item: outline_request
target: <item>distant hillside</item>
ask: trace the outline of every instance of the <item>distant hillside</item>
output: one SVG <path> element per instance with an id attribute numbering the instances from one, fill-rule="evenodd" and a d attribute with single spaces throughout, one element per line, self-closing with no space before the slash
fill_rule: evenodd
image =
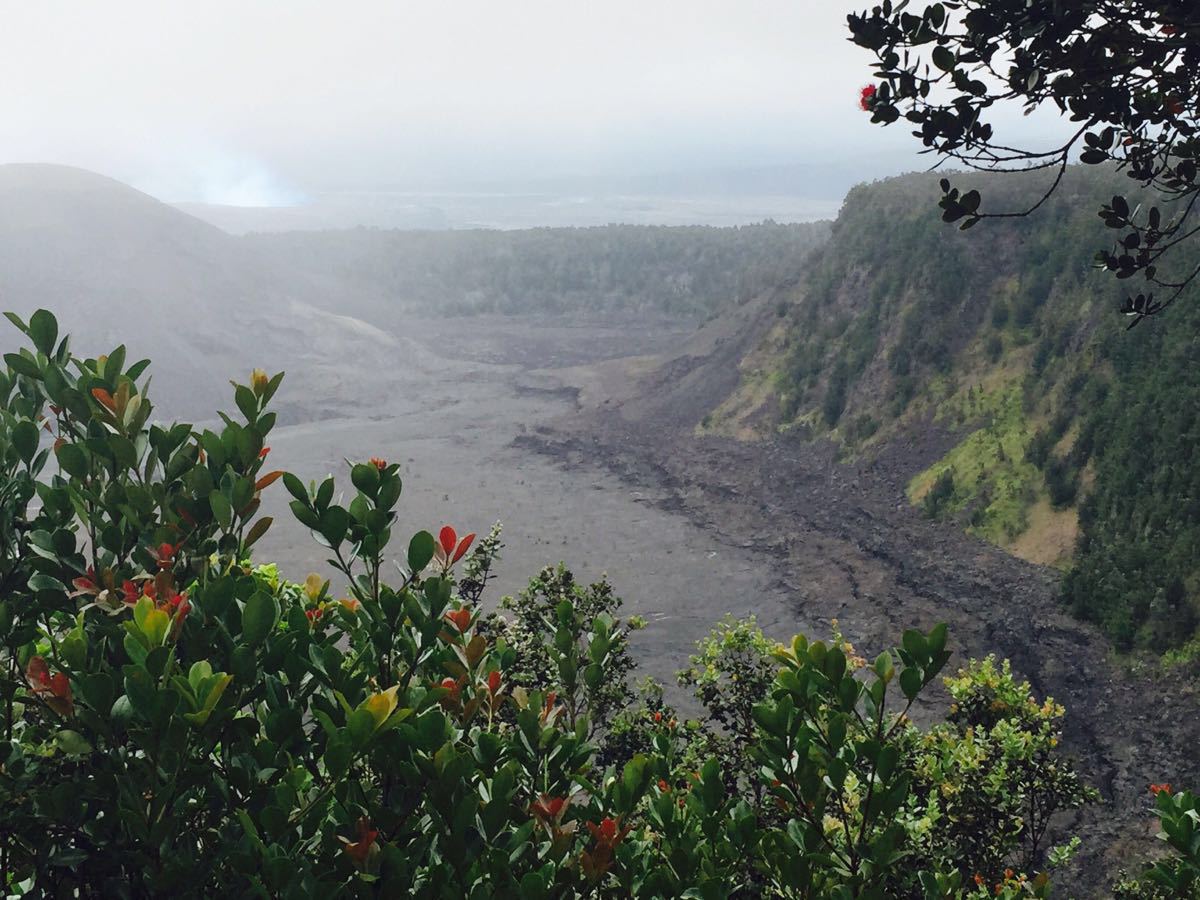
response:
<path id="1" fill-rule="evenodd" d="M 481 313 L 522 314 L 629 314 L 698 319 L 754 296 L 799 269 L 806 254 L 828 238 L 829 222 L 784 225 L 772 223 L 726 228 L 616 225 L 592 228 L 542 228 L 514 231 L 404 231 L 365 229 L 249 235 L 242 240 L 277 263 L 326 282 L 353 285 L 358 299 L 353 313 L 376 320 L 413 312 L 453 315 Z"/>
<path id="2" fill-rule="evenodd" d="M 1166 649 L 1193 638 L 1200 615 L 1200 461 L 1192 452 L 1200 436 L 1200 351 L 1197 344 L 1200 308 L 1185 297 L 1170 313 L 1128 332 L 1116 311 L 1124 286 L 1091 266 L 1095 250 L 1109 236 L 1095 212 L 1101 200 L 1130 188 L 1127 178 L 1104 172 L 1072 170 L 1059 193 L 1032 217 L 983 223 L 965 234 L 939 221 L 936 176 L 909 176 L 857 187 L 849 195 L 827 246 L 815 256 L 806 278 L 777 297 L 774 326 L 742 362 L 741 387 L 705 419 L 705 428 L 744 436 L 777 427 L 838 440 L 846 454 L 868 459 L 908 480 L 908 496 L 931 516 L 949 518 L 1026 559 L 1060 566 L 1066 573 L 1064 595 L 1076 612 L 1099 623 L 1119 647 Z M 1019 209 L 1037 197 L 1045 179 L 1002 177 L 973 179 L 992 208 Z"/>
<path id="3" fill-rule="evenodd" d="M 152 357 L 156 397 L 165 415 L 211 415 L 216 407 L 230 405 L 229 377 L 248 377 L 247 366 L 286 369 L 292 373 L 280 407 L 286 416 L 291 397 L 303 396 L 307 410 L 318 404 L 324 371 L 332 370 L 337 356 L 367 359 L 390 348 L 391 341 L 361 324 L 317 310 L 318 303 L 336 307 L 338 298 L 295 273 L 279 267 L 225 233 L 114 180 L 79 169 L 45 165 L 0 165 L 0 308 L 26 316 L 40 306 L 56 311 L 64 330 L 75 334 L 81 351 L 99 354 L 125 341 L 131 358 Z M 6 346 L 18 344 L 16 330 L 7 332 Z"/>

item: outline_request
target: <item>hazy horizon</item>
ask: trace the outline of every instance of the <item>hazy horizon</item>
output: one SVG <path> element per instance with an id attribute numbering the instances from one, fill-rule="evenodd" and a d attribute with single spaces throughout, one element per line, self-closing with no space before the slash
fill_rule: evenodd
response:
<path id="1" fill-rule="evenodd" d="M 788 189 L 788 194 L 827 200 L 853 182 L 926 167 L 905 128 L 878 129 L 857 106 L 858 87 L 870 80 L 869 56 L 844 39 L 848 4 L 782 0 L 584 4 L 542 0 L 507 7 L 476 0 L 433 6 L 366 0 L 347 9 L 311 1 L 288 4 L 215 2 L 187 6 L 123 0 L 90 7 L 53 0 L 9 8 L 0 42 L 0 72 L 11 87 L 0 100 L 0 162 L 66 163 L 109 175 L 168 202 L 287 207 L 329 193 L 486 190 L 512 192 L 559 183 L 617 184 L 632 180 L 704 178 L 712 173 L 808 167 L 813 177 Z"/>

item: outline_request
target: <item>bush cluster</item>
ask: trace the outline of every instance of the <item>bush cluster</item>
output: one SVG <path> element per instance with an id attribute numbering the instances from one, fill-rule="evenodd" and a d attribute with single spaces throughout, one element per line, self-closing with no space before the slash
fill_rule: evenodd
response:
<path id="1" fill-rule="evenodd" d="M 98 359 L 75 357 L 49 312 L 18 324 L 33 346 L 6 356 L 0 401 L 0 873 L 8 896 L 521 897 L 868 897 L 1047 896 L 1049 871 L 1072 847 L 1046 848 L 1048 818 L 1091 797 L 1057 744 L 1061 706 L 1040 701 L 992 660 L 969 666 L 947 683 L 956 703 L 945 723 L 917 729 L 906 712 L 949 661 L 946 628 L 905 632 L 901 645 L 867 661 L 842 637 L 774 644 L 751 622 L 722 624 L 682 674 L 709 715 L 684 723 L 654 686 L 634 692 L 629 639 L 639 623 L 620 619 L 620 602 L 607 583 L 579 586 L 564 568 L 546 570 L 495 616 L 481 614 L 500 536 L 421 531 L 393 550 L 402 488 L 397 466 L 379 458 L 352 464 L 344 495 L 331 477 L 309 485 L 270 466 L 271 400 L 282 378 L 255 371 L 216 430 L 154 423 L 141 361 L 128 365 L 122 347 Z M 290 583 L 271 565 L 252 562 L 253 546 L 272 524 L 258 509 L 267 490 L 287 490 L 293 514 L 325 549 L 332 575 Z M 1192 795 L 1161 790 L 1157 809 L 1175 856 L 1145 876 L 1166 891 L 1196 884 L 1196 803 Z"/>

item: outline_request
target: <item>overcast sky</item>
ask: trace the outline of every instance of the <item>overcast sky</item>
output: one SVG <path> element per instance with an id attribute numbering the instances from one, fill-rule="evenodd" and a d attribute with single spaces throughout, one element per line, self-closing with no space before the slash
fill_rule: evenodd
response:
<path id="1" fill-rule="evenodd" d="M 323 190 L 467 186 L 483 182 L 520 182 L 539 177 L 642 174 L 738 167 L 861 162 L 864 179 L 920 165 L 904 127 L 873 128 L 856 105 L 858 88 L 869 80 L 868 56 L 845 40 L 845 5 L 835 0 L 481 0 L 203 0 L 199 2 L 8 0 L 0 30 L 0 161 L 62 162 L 95 169 L 167 199 L 241 203 L 276 202 Z"/>

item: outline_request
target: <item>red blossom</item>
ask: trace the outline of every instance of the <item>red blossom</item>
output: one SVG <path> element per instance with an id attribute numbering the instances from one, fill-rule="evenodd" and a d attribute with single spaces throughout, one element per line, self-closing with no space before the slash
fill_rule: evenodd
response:
<path id="1" fill-rule="evenodd" d="M 467 553 L 476 536 L 474 532 L 459 538 L 456 531 L 452 526 L 446 525 L 439 531 L 438 542 L 435 546 L 435 554 L 440 563 L 447 567 L 457 562 Z"/>
<path id="2" fill-rule="evenodd" d="M 586 822 L 587 827 L 600 848 L 610 851 L 618 845 L 630 829 L 630 826 L 621 827 L 619 818 L 606 817 L 598 824 L 591 822 Z"/>
<path id="3" fill-rule="evenodd" d="M 470 627 L 472 615 L 469 609 L 465 608 L 461 608 L 445 613 L 444 617 L 457 628 L 460 633 L 465 633 Z"/>
<path id="4" fill-rule="evenodd" d="M 655 711 L 653 715 L 653 719 L 656 724 L 661 723 L 663 717 L 661 711 Z"/>
<path id="5" fill-rule="evenodd" d="M 670 786 L 665 780 L 661 779 L 658 782 L 658 787 L 661 792 L 665 793 L 670 791 Z"/>
<path id="6" fill-rule="evenodd" d="M 545 821 L 556 820 L 560 815 L 566 804 L 565 798 L 543 794 L 531 804 L 531 811 L 539 818 Z"/>
<path id="7" fill-rule="evenodd" d="M 553 691 L 549 691 L 545 697 L 543 708 L 540 717 L 540 721 L 544 724 L 548 721 L 554 711 L 555 704 L 557 699 L 557 694 Z"/>
<path id="8" fill-rule="evenodd" d="M 357 828 L 358 841 L 352 842 L 345 838 L 341 838 L 345 851 L 354 861 L 360 867 L 364 865 L 377 839 L 379 833 L 377 829 L 373 828 L 366 816 L 358 819 Z"/>
<path id="9" fill-rule="evenodd" d="M 110 392 L 103 388 L 98 387 L 91 390 L 92 396 L 102 405 L 111 412 L 115 413 L 116 407 L 114 399 Z"/>
<path id="10" fill-rule="evenodd" d="M 443 708 L 452 709 L 454 705 L 458 703 L 460 696 L 461 686 L 455 679 L 447 677 L 438 685 L 448 691 L 448 695 L 441 698 L 440 702 Z"/>
<path id="11" fill-rule="evenodd" d="M 454 549 L 457 543 L 457 534 L 455 530 L 452 526 L 446 525 L 439 531 L 439 543 L 444 555 L 448 556 Z"/>
<path id="12" fill-rule="evenodd" d="M 475 539 L 475 533 L 470 533 L 462 538 L 459 542 L 456 550 L 451 561 L 453 563 L 458 562 L 466 553 Z"/>
<path id="13" fill-rule="evenodd" d="M 95 571 L 93 567 L 88 567 L 86 575 L 74 579 L 72 583 L 76 590 L 69 595 L 72 598 L 83 595 L 87 595 L 94 596 L 100 594 L 100 588 L 96 581 Z"/>
<path id="14" fill-rule="evenodd" d="M 188 601 L 186 593 L 182 594 L 177 593 L 157 604 L 158 608 L 167 612 L 173 620 L 173 635 L 178 635 L 184 620 L 190 612 L 191 606 Z"/>
<path id="15" fill-rule="evenodd" d="M 182 544 L 172 544 L 164 542 L 157 547 L 149 550 L 151 557 L 155 559 L 160 570 L 166 570 L 172 568 L 174 564 L 176 555 Z"/>
<path id="16" fill-rule="evenodd" d="M 34 656 L 29 659 L 26 671 L 26 678 L 34 694 L 44 701 L 50 708 L 61 716 L 68 717 L 73 713 L 73 699 L 69 680 L 66 674 L 61 672 L 51 674 L 44 658 L 40 656 Z"/>
<path id="17" fill-rule="evenodd" d="M 319 607 L 310 609 L 304 611 L 311 625 L 316 625 L 322 617 L 324 613 L 324 609 Z"/>
<path id="18" fill-rule="evenodd" d="M 870 84 L 863 87 L 860 92 L 859 107 L 864 111 L 869 111 L 873 103 L 877 93 L 876 85 Z"/>
<path id="19" fill-rule="evenodd" d="M 263 446 L 259 452 L 258 457 L 260 459 L 265 459 L 271 450 L 270 446 Z"/>
<path id="20" fill-rule="evenodd" d="M 378 457 L 371 457 L 368 462 L 381 471 L 387 468 L 388 463 L 385 459 Z"/>
<path id="21" fill-rule="evenodd" d="M 1163 783 L 1161 784 L 1152 784 L 1148 786 L 1150 791 L 1155 797 L 1162 793 L 1166 793 L 1168 796 L 1172 794 L 1171 784 L 1167 783 Z"/>

